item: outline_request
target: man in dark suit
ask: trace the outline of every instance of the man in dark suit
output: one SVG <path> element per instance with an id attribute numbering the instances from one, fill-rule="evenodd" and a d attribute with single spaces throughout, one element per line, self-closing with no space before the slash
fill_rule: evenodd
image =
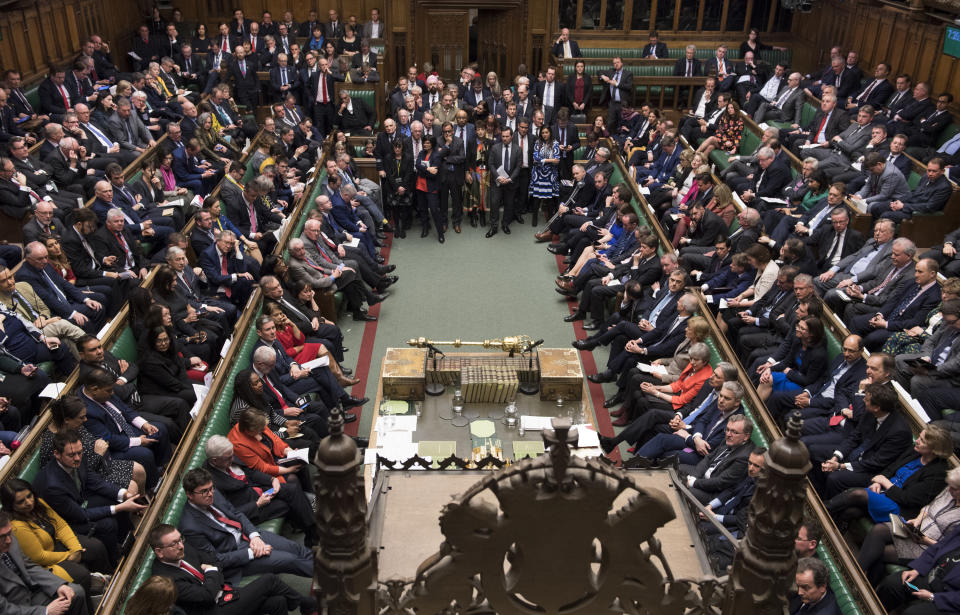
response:
<path id="1" fill-rule="evenodd" d="M 180 48 L 181 57 L 180 62 L 180 76 L 186 85 L 191 89 L 197 91 L 203 90 L 206 84 L 208 77 L 207 65 L 203 56 L 203 50 L 197 50 L 196 54 L 189 43 L 183 43 Z"/>
<path id="2" fill-rule="evenodd" d="M 40 113 L 48 116 L 52 122 L 61 122 L 66 111 L 72 107 L 69 93 L 64 86 L 65 72 L 60 68 L 54 68 L 38 88 L 39 108 Z"/>
<path id="3" fill-rule="evenodd" d="M 334 79 L 329 66 L 329 62 L 326 58 L 322 58 L 317 61 L 318 69 L 312 76 L 305 94 L 305 104 L 310 106 L 314 124 L 324 136 L 328 135 L 339 119 L 337 115 L 334 94 Z"/>
<path id="4" fill-rule="evenodd" d="M 79 432 L 72 430 L 63 430 L 54 436 L 53 451 L 54 459 L 41 469 L 33 481 L 34 489 L 70 526 L 75 533 L 97 537 L 104 545 L 112 563 L 116 563 L 120 556 L 120 542 L 132 527 L 127 513 L 141 510 L 146 507 L 133 499 L 136 494 L 124 486 L 115 485 L 106 481 L 98 474 L 88 468 L 82 457 L 83 449 Z M 63 399 L 61 403 L 80 403 L 74 396 Z"/>
<path id="5" fill-rule="evenodd" d="M 836 399 L 842 396 L 849 396 L 856 392 L 858 384 L 865 376 L 866 363 L 862 356 L 862 337 L 852 334 L 843 339 L 842 353 L 832 360 L 830 367 L 820 380 L 807 386 L 798 393 L 791 391 L 774 392 L 766 401 L 767 408 L 777 420 L 784 422 L 794 410 L 800 410 L 805 420 L 821 417 L 832 412 Z"/>
<path id="6" fill-rule="evenodd" d="M 837 449 L 834 454 L 819 466 L 815 465 L 810 474 L 811 481 L 823 497 L 830 498 L 849 488 L 868 486 L 871 478 L 899 457 L 910 444 L 912 436 L 909 426 L 899 411 L 898 396 L 891 385 L 871 384 L 866 387 L 864 400 L 867 413 L 860 421 L 858 426 Z"/>
<path id="7" fill-rule="evenodd" d="M 172 169 L 179 185 L 189 188 L 194 194 L 201 195 L 209 194 L 218 181 L 220 172 L 207 162 L 200 159 L 200 142 L 195 138 L 187 141 L 184 148 L 179 148 L 173 151 L 173 160 Z"/>
<path id="8" fill-rule="evenodd" d="M 234 587 L 227 583 L 225 574 L 216 558 L 209 553 L 203 552 L 184 540 L 180 532 L 172 525 L 160 524 L 150 531 L 150 541 L 155 557 L 152 566 L 152 574 L 172 579 L 176 590 L 176 605 L 190 615 L 286 615 L 299 604 L 306 615 L 316 611 L 316 603 L 313 598 L 303 597 L 287 585 L 274 573 L 264 573 L 242 587 Z"/>
<path id="9" fill-rule="evenodd" d="M 86 295 L 73 285 L 66 282 L 63 278 L 49 263 L 46 246 L 39 242 L 31 242 L 25 248 L 25 260 L 16 275 L 16 280 L 30 283 L 47 306 L 58 316 L 71 321 L 89 333 L 98 332 L 106 321 L 107 315 L 104 306 L 106 298 L 98 294 Z"/>
<path id="10" fill-rule="evenodd" d="M 570 32 L 568 28 L 562 28 L 560 35 L 555 41 L 551 50 L 552 55 L 557 58 L 578 58 L 582 56 L 578 43 L 570 39 Z"/>
<path id="11" fill-rule="evenodd" d="M 613 65 L 612 69 L 601 72 L 598 77 L 604 86 L 600 104 L 608 106 L 607 128 L 612 134 L 619 129 L 621 118 L 621 110 L 624 103 L 632 105 L 633 93 L 633 75 L 631 71 L 625 69 L 621 58 L 617 56 L 612 59 Z"/>
<path id="12" fill-rule="evenodd" d="M 145 24 L 138 29 L 138 35 L 132 40 L 131 49 L 140 59 L 133 59 L 133 67 L 135 71 L 146 72 L 150 62 L 159 61 L 159 54 L 155 40 L 150 34 L 149 29 Z"/>
<path id="13" fill-rule="evenodd" d="M 228 438 L 215 434 L 206 442 L 205 449 L 207 458 L 203 466 L 211 475 L 215 488 L 241 513 L 257 524 L 276 518 L 287 519 L 297 530 L 304 532 L 304 543 L 309 549 L 318 543 L 318 530 L 312 507 L 301 486 L 289 482 L 283 483 L 277 478 L 246 466 L 234 458 L 234 447 Z"/>
<path id="14" fill-rule="evenodd" d="M 26 557 L 14 535 L 9 512 L 3 510 L 0 514 L 0 559 L 5 565 L 0 568 L 0 593 L 3 597 L 3 602 L 0 606 L 3 612 L 9 615 L 88 615 L 86 596 L 82 587 L 74 583 L 69 583 Z"/>
<path id="15" fill-rule="evenodd" d="M 699 77 L 703 75 L 703 67 L 700 61 L 695 57 L 696 49 L 695 45 L 687 45 L 684 57 L 677 60 L 674 65 L 673 70 L 673 76 Z"/>
<path id="16" fill-rule="evenodd" d="M 753 116 L 756 112 L 762 103 L 772 103 L 778 100 L 780 94 L 788 85 L 787 65 L 784 63 L 780 63 L 775 66 L 773 75 L 764 75 L 763 79 L 758 79 L 755 89 L 752 90 L 748 98 L 744 103 L 742 108 L 749 115 Z"/>
<path id="17" fill-rule="evenodd" d="M 197 468 L 187 472 L 183 479 L 183 486 L 188 502 L 184 505 L 179 525 L 189 545 L 217 560 L 225 578 L 233 583 L 242 577 L 263 573 L 285 573 L 305 577 L 313 577 L 313 554 L 308 548 L 273 533 L 259 530 L 246 516 L 236 510 L 223 495 L 216 491 L 211 474 L 206 469 Z"/>
<path id="18" fill-rule="evenodd" d="M 750 419 L 742 415 L 734 415 L 727 420 L 723 445 L 714 448 L 695 466 L 681 463 L 680 471 L 684 481 L 694 497 L 703 504 L 709 503 L 715 496 L 742 480 L 746 475 L 747 460 L 753 448 L 750 439 L 754 426 Z"/>
<path id="19" fill-rule="evenodd" d="M 790 182 L 791 174 L 787 166 L 778 162 L 774 150 L 769 147 L 763 147 L 757 153 L 757 162 L 759 169 L 752 179 L 744 179 L 735 183 L 734 188 L 740 195 L 741 199 L 747 204 L 760 210 L 764 208 L 764 203 L 761 199 L 765 197 L 777 198 L 785 186 Z"/>
<path id="20" fill-rule="evenodd" d="M 932 259 L 922 259 L 915 265 L 913 281 L 903 285 L 897 293 L 892 294 L 874 314 L 860 314 L 847 321 L 850 330 L 864 336 L 864 347 L 873 352 L 878 351 L 893 332 L 901 331 L 923 325 L 927 314 L 938 305 L 941 299 L 940 287 L 936 282 L 939 269 L 938 264 Z"/>
<path id="21" fill-rule="evenodd" d="M 642 49 L 641 58 L 664 59 L 668 58 L 668 52 L 666 44 L 660 41 L 658 32 L 654 30 L 649 33 L 648 43 Z"/>
<path id="22" fill-rule="evenodd" d="M 515 218 L 514 203 L 516 188 L 521 169 L 521 155 L 519 147 L 513 143 L 513 131 L 505 127 L 500 133 L 500 142 L 492 146 L 488 159 L 488 167 L 492 173 L 491 199 L 490 210 L 490 228 L 485 236 L 489 238 L 497 233 L 501 218 L 501 208 L 503 209 L 502 220 L 502 227 L 505 233 L 509 233 L 509 223 Z"/>
<path id="23" fill-rule="evenodd" d="M 253 275 L 248 272 L 242 256 L 236 252 L 236 237 L 232 231 L 221 231 L 217 241 L 203 252 L 199 257 L 199 263 L 211 288 L 215 290 L 217 296 L 226 301 L 233 303 L 239 309 L 243 309 L 252 290 Z"/>
<path id="24" fill-rule="evenodd" d="M 259 96 L 259 82 L 257 76 L 258 64 L 255 55 L 251 54 L 248 58 L 242 46 L 235 46 L 233 57 L 228 68 L 228 73 L 233 82 L 236 102 L 240 105 L 252 110 L 256 107 Z"/>
<path id="25" fill-rule="evenodd" d="M 789 615 L 841 615 L 841 611 L 837 603 L 835 595 L 829 586 L 829 573 L 824 563 L 816 557 L 806 557 L 799 559 L 795 576 L 795 583 L 798 594 L 789 600 Z"/>
<path id="26" fill-rule="evenodd" d="M 873 77 L 858 93 L 847 98 L 845 107 L 852 116 L 861 106 L 869 105 L 876 109 L 882 108 L 885 102 L 890 98 L 894 91 L 894 86 L 889 82 L 890 66 L 884 62 L 880 62 L 875 66 Z"/>
<path id="27" fill-rule="evenodd" d="M 552 132 L 560 147 L 560 162 L 558 166 L 560 180 L 569 180 L 573 178 L 572 169 L 574 164 L 575 154 L 581 144 L 576 126 L 569 122 L 569 111 L 565 108 L 561 108 L 556 115 L 556 123 L 552 128 Z"/>
<path id="28" fill-rule="evenodd" d="M 233 19 L 229 22 L 230 34 L 231 36 L 237 38 L 242 38 L 249 33 L 252 22 L 252 20 L 245 18 L 242 9 L 236 9 L 233 13 Z"/>
<path id="29" fill-rule="evenodd" d="M 892 220 L 898 223 L 911 218 L 915 214 L 930 214 L 943 210 L 952 194 L 952 185 L 945 175 L 946 168 L 942 158 L 936 157 L 928 160 L 926 174 L 908 196 L 893 200 L 887 204 L 878 203 L 870 207 L 870 212 L 873 216 Z"/>
<path id="30" fill-rule="evenodd" d="M 87 428 L 93 435 L 106 441 L 109 445 L 112 458 L 133 460 L 141 464 L 146 472 L 147 486 L 155 486 L 160 476 L 160 470 L 171 458 L 171 435 L 167 426 L 169 421 L 153 415 L 144 416 L 127 406 L 114 392 L 117 378 L 106 370 L 95 368 L 84 378 L 82 387 L 78 395 L 87 409 Z"/>
<path id="31" fill-rule="evenodd" d="M 341 39 L 344 35 L 344 24 L 339 18 L 337 11 L 331 8 L 328 12 L 328 22 L 324 26 L 324 35 L 326 39 Z"/>
<path id="32" fill-rule="evenodd" d="M 912 100 L 906 101 L 904 103 L 896 114 L 888 113 L 890 120 L 887 125 L 889 135 L 893 135 L 904 132 L 906 127 L 925 118 L 936 109 L 936 105 L 930 98 L 931 85 L 926 82 L 918 82 L 912 89 Z M 900 83 L 898 78 L 898 90 Z"/>
<path id="33" fill-rule="evenodd" d="M 903 132 L 908 135 L 908 146 L 918 148 L 929 148 L 934 145 L 942 131 L 953 121 L 953 117 L 948 110 L 948 106 L 953 100 L 953 96 L 948 92 L 944 92 L 937 97 L 936 106 L 934 110 L 926 114 L 918 115 L 911 124 L 903 127 Z"/>
<path id="34" fill-rule="evenodd" d="M 854 229 L 849 228 L 850 216 L 846 209 L 838 207 L 833 210 L 830 215 L 830 225 L 821 224 L 811 236 L 808 243 L 813 249 L 817 258 L 817 266 L 818 270 L 824 271 L 838 265 L 842 259 L 857 252 L 862 246 L 864 241 L 862 235 Z"/>
<path id="35" fill-rule="evenodd" d="M 537 102 L 543 107 L 545 123 L 549 125 L 555 121 L 556 115 L 556 111 L 568 105 L 565 99 L 565 89 L 563 85 L 556 80 L 557 67 L 551 66 L 547 68 L 544 81 L 539 81 L 535 84 L 534 91 L 534 95 Z"/>
<path id="36" fill-rule="evenodd" d="M 140 243 L 131 232 L 124 227 L 124 212 L 118 208 L 114 208 L 108 211 L 105 224 L 91 236 L 90 241 L 98 261 L 105 264 L 107 270 L 117 273 L 120 278 L 125 279 L 136 278 L 140 280 L 145 279 L 148 273 Z"/>
<path id="37" fill-rule="evenodd" d="M 820 109 L 805 127 L 791 130 L 781 129 L 780 140 L 782 144 L 787 144 L 789 149 L 798 155 L 802 155 L 801 146 L 829 142 L 847 126 L 846 115 L 836 108 L 837 100 L 833 94 L 825 94 L 821 102 Z"/>
<path id="38" fill-rule="evenodd" d="M 372 128 L 376 120 L 375 115 L 363 99 L 353 99 L 347 90 L 341 90 L 339 96 L 340 103 L 337 112 L 339 126 L 346 132 L 351 134 L 368 135 L 372 134 Z"/>
<path id="39" fill-rule="evenodd" d="M 800 87 L 802 76 L 798 71 L 788 75 L 786 86 L 780 90 L 775 98 L 768 101 L 759 101 L 756 109 L 752 114 L 755 121 L 759 123 L 769 120 L 790 122 L 792 126 L 799 127 L 805 98 L 804 92 Z"/>
<path id="40" fill-rule="evenodd" d="M 913 101 L 913 95 L 911 89 L 912 82 L 910 76 L 903 74 L 896 76 L 894 88 L 889 97 L 884 102 L 882 106 L 884 114 L 888 118 L 895 117 L 899 112 Z"/>
<path id="41" fill-rule="evenodd" d="M 273 92 L 273 96 L 274 100 L 285 100 L 288 94 L 293 94 L 295 97 L 299 95 L 299 75 L 296 69 L 288 66 L 288 56 L 284 53 L 277 54 L 277 66 L 270 69 L 270 81 Z"/>
<path id="42" fill-rule="evenodd" d="M 448 202 L 452 212 L 450 221 L 456 234 L 461 232 L 462 208 L 461 198 L 465 177 L 466 150 L 464 142 L 454 134 L 455 130 L 453 123 L 446 122 L 441 126 L 442 136 L 437 145 L 438 165 L 440 169 L 440 208 L 442 224 L 445 229 L 448 221 Z"/>
<path id="43" fill-rule="evenodd" d="M 796 266 L 784 265 L 779 270 L 776 284 L 761 297 L 755 300 L 754 304 L 747 309 L 737 313 L 736 317 L 727 320 L 728 335 L 741 357 L 745 357 L 758 348 L 776 347 L 789 335 L 793 334 L 793 327 L 789 324 L 800 300 L 808 300 L 815 292 L 809 275 L 800 276 L 800 293 L 796 292 L 796 282 L 800 272 Z"/>
<path id="44" fill-rule="evenodd" d="M 732 89 L 736 79 L 734 64 L 726 58 L 727 49 L 726 45 L 721 44 L 715 51 L 715 57 L 709 60 L 705 61 L 703 65 L 705 74 L 715 76 L 717 80 L 718 87 L 718 91 L 726 92 Z"/>

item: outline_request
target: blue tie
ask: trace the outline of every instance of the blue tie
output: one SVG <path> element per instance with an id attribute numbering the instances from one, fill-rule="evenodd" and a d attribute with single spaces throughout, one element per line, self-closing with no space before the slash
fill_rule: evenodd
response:
<path id="1" fill-rule="evenodd" d="M 668 291 L 656 306 L 649 316 L 648 320 L 652 325 L 656 326 L 656 322 L 659 315 L 673 296 L 673 293 Z"/>
<path id="2" fill-rule="evenodd" d="M 714 389 L 696 409 L 684 418 L 684 422 L 691 425 L 695 419 L 711 404 L 716 400 L 717 394 Z"/>
<path id="3" fill-rule="evenodd" d="M 951 156 L 957 153 L 958 150 L 960 150 L 960 132 L 953 136 L 953 137 L 938 148 L 937 153 L 944 153 Z"/>
<path id="4" fill-rule="evenodd" d="M 945 336 L 931 354 L 931 359 L 936 366 L 940 366 L 945 361 L 951 350 L 954 341 L 956 340 L 958 333 L 955 331 Z"/>
<path id="5" fill-rule="evenodd" d="M 916 292 L 910 294 L 899 303 L 893 314 L 895 316 L 901 315 L 904 310 L 920 295 L 922 291 L 922 287 L 917 287 Z"/>

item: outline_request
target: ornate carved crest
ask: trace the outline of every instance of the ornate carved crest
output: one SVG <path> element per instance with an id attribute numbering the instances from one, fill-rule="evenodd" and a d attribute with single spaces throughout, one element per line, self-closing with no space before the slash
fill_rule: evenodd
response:
<path id="1" fill-rule="evenodd" d="M 601 460 L 571 456 L 569 446 L 578 438 L 568 419 L 553 419 L 553 429 L 543 432 L 550 453 L 495 471 L 445 507 L 439 520 L 445 539 L 436 553 L 421 564 L 412 583 L 397 581 L 381 587 L 378 598 L 380 613 L 492 613 L 507 614 L 624 612 L 642 614 L 717 613 L 725 579 L 674 580 L 654 533 L 676 516 L 664 492 L 639 487 L 627 473 Z"/>

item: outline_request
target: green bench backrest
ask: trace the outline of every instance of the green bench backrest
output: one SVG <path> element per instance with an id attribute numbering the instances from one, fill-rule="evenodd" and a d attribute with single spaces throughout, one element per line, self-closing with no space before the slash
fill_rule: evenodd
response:
<path id="1" fill-rule="evenodd" d="M 38 90 L 39 85 L 24 92 L 25 96 L 32 107 L 39 113 L 40 105 Z"/>
<path id="2" fill-rule="evenodd" d="M 921 178 L 921 174 L 920 174 L 915 171 L 911 171 L 907 179 L 907 183 L 911 190 L 915 188 L 919 182 Z"/>
<path id="3" fill-rule="evenodd" d="M 801 125 L 806 126 L 811 121 L 819 109 L 813 105 L 809 103 L 805 103 L 802 110 L 801 119 Z"/>
<path id="4" fill-rule="evenodd" d="M 960 131 L 960 124 L 953 122 L 946 126 L 936 142 L 936 146 L 938 147 L 946 142 L 950 139 Z"/>

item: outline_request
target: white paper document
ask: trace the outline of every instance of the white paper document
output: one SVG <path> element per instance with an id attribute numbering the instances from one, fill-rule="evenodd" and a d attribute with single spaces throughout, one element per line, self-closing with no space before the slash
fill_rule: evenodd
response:
<path id="1" fill-rule="evenodd" d="M 578 439 L 577 448 L 585 448 L 600 447 L 599 436 L 591 424 L 580 424 L 575 426 L 578 432 Z"/>
<path id="2" fill-rule="evenodd" d="M 320 367 L 324 367 L 329 365 L 329 356 L 321 356 L 300 365 L 303 368 L 309 370 Z"/>
<path id="3" fill-rule="evenodd" d="M 667 369 L 663 365 L 657 364 L 649 364 L 641 362 L 637 362 L 637 367 L 640 371 L 648 373 L 657 374 L 667 374 Z"/>
<path id="4" fill-rule="evenodd" d="M 725 309 L 728 307 L 728 303 L 726 299 L 721 298 L 718 304 L 719 309 Z"/>
<path id="5" fill-rule="evenodd" d="M 790 203 L 785 199 L 770 197 L 761 197 L 761 201 L 762 200 L 766 202 L 787 205 Z"/>
<path id="6" fill-rule="evenodd" d="M 895 380 L 890 380 L 894 388 L 903 400 L 907 401 L 911 408 L 922 421 L 924 423 L 929 423 L 931 419 L 917 399 L 913 398 L 904 388 L 900 383 Z"/>
<path id="7" fill-rule="evenodd" d="M 291 449 L 291 451 L 287 457 L 278 461 L 279 464 L 290 463 L 296 461 L 301 461 L 304 463 L 309 463 L 309 448 L 303 448 L 299 449 Z"/>
<path id="8" fill-rule="evenodd" d="M 521 424 L 524 430 L 539 431 L 537 430 L 552 429 L 552 417 L 548 417 L 531 415 L 521 415 Z"/>
<path id="9" fill-rule="evenodd" d="M 227 338 L 224 343 L 221 349 L 220 354 L 221 358 L 225 358 L 232 344 L 232 336 Z"/>
<path id="10" fill-rule="evenodd" d="M 395 431 L 402 431 L 413 432 L 417 430 L 417 415 L 388 416 L 386 420 L 382 417 L 378 417 L 376 427 L 378 434 L 383 434 Z"/>
<path id="11" fill-rule="evenodd" d="M 56 398 L 64 389 L 66 383 L 60 382 L 51 382 L 42 390 L 37 394 L 41 397 L 44 397 L 52 399 Z"/>
<path id="12" fill-rule="evenodd" d="M 349 242 L 345 242 L 343 245 L 347 247 L 351 247 L 355 248 L 359 246 L 360 241 L 360 237 L 354 236 Z"/>

